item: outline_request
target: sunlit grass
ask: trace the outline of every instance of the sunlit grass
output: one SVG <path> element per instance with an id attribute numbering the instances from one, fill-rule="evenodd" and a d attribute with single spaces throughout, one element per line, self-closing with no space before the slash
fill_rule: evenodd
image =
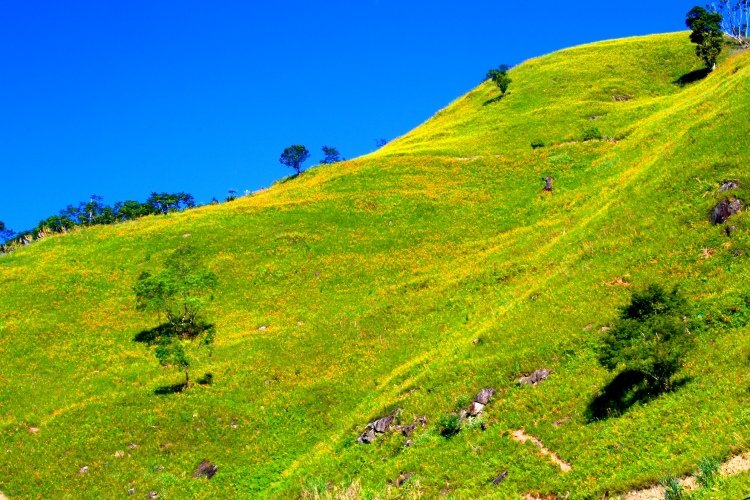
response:
<path id="1" fill-rule="evenodd" d="M 498 91 L 485 82 L 419 128 L 362 159 L 314 169 L 260 193 L 225 204 L 49 238 L 0 258 L 0 466 L 0 490 L 10 497 L 117 496 L 158 490 L 160 497 L 292 496 L 329 487 L 343 491 L 353 484 L 366 495 L 397 495 L 400 490 L 435 497 L 442 491 L 467 496 L 573 493 L 574 498 L 599 497 L 694 471 L 704 456 L 721 460 L 749 446 L 749 407 L 750 235 L 746 214 L 732 220 L 739 230 L 730 238 L 707 221 L 708 210 L 719 200 L 718 181 L 739 179 L 743 197 L 748 184 L 750 84 L 747 54 L 734 55 L 704 80 L 682 87 L 673 82 L 700 67 L 685 33 L 591 44 L 535 59 L 513 69 L 509 96 L 484 106 Z M 587 404 L 612 377 L 595 360 L 600 331 L 629 297 L 628 283 L 638 288 L 650 282 L 681 285 L 706 323 L 682 376 L 690 378 L 678 391 L 630 408 L 622 417 L 588 421 Z M 185 240 L 202 249 L 221 283 L 208 313 L 218 326 L 215 353 L 196 360 L 194 374 L 213 373 L 213 384 L 161 397 L 154 390 L 181 381 L 178 373 L 161 369 L 134 335 L 156 323 L 135 311 L 132 286 L 142 270 L 158 270 L 171 250 Z M 450 439 L 440 436 L 437 421 L 484 386 L 498 389 L 483 418 L 488 430 L 469 426 Z M 404 423 L 426 414 L 429 424 L 416 430 L 409 448 L 400 434 L 385 435 L 368 447 L 354 443 L 364 424 L 398 407 Z M 523 428 L 574 467 L 565 475 L 530 445 L 521 446 L 509 436 Z M 516 377 L 542 367 L 552 369 L 552 377 L 536 388 L 516 386 Z M 220 467 L 213 480 L 192 479 L 193 469 L 206 458 Z M 403 472 L 416 473 L 406 491 L 388 485 Z M 595 125 L 607 139 L 583 142 L 582 133 Z M 747 478 L 726 479 L 735 493 L 747 486 Z M 555 178 L 553 195 L 541 191 L 547 174 Z M 509 476 L 496 487 L 490 481 L 506 469 Z M 538 138 L 548 146 L 531 149 Z"/>

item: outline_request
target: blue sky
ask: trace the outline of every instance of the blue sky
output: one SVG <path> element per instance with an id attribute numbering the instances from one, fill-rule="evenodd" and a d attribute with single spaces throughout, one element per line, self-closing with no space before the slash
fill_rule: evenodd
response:
<path id="1" fill-rule="evenodd" d="M 188 191 L 201 203 L 226 196 L 227 190 L 256 190 L 292 172 L 277 162 L 280 152 L 289 144 L 304 143 L 313 154 L 306 167 L 319 161 L 323 144 L 336 146 L 348 158 L 372 151 L 378 138 L 392 139 L 407 132 L 479 83 L 488 69 L 502 63 L 514 65 L 535 56 L 585 42 L 684 29 L 684 15 L 697 1 L 551 2 L 362 0 L 302 1 L 153 1 L 74 1 L 1 0 L 0 7 L 0 219 L 16 230 L 28 229 L 47 216 L 98 193 L 109 203 L 126 199 L 144 200 L 151 191 Z"/>

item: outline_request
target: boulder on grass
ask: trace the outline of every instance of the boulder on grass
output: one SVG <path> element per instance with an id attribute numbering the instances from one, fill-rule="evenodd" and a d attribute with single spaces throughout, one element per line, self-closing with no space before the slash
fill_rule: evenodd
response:
<path id="1" fill-rule="evenodd" d="M 531 385 L 535 386 L 548 378 L 551 373 L 551 371 L 547 369 L 538 369 L 530 375 L 526 376 L 520 378 L 518 382 L 523 385 Z"/>
<path id="2" fill-rule="evenodd" d="M 195 478 L 205 477 L 210 480 L 218 471 L 218 466 L 204 459 L 198 466 L 195 470 L 193 476 Z"/>
<path id="3" fill-rule="evenodd" d="M 358 443 L 366 444 L 370 444 L 374 441 L 376 436 L 375 432 L 372 428 L 368 427 L 359 437 L 357 440 Z"/>
<path id="4" fill-rule="evenodd" d="M 473 402 L 472 402 L 467 411 L 468 416 L 476 417 L 477 416 L 481 415 L 485 407 L 485 405 L 481 403 L 475 401 Z"/>
<path id="5" fill-rule="evenodd" d="M 484 388 L 478 393 L 474 399 L 475 402 L 485 405 L 487 404 L 495 393 L 496 392 L 494 388 Z"/>
<path id="6" fill-rule="evenodd" d="M 710 215 L 710 219 L 713 224 L 723 224 L 730 217 L 742 211 L 744 206 L 742 200 L 735 198 L 728 198 L 723 200 L 713 208 Z"/>

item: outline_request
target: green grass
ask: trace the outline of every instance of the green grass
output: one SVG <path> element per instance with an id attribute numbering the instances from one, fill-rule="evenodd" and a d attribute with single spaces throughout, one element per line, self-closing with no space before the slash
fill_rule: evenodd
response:
<path id="1" fill-rule="evenodd" d="M 498 92 L 489 82 L 478 86 L 417 129 L 368 156 L 312 170 L 255 195 L 220 205 L 49 238 L 0 258 L 0 490 L 10 497 L 106 497 L 159 491 L 160 498 L 291 497 L 328 487 L 342 490 L 357 482 L 364 497 L 451 493 L 458 497 L 519 497 L 526 493 L 600 497 L 695 471 L 703 457 L 725 458 L 749 447 L 750 423 L 750 219 L 743 213 L 730 222 L 740 229 L 730 238 L 708 222 L 708 211 L 721 197 L 717 182 L 729 178 L 741 181 L 737 195 L 749 200 L 750 55 L 743 53 L 726 58 L 708 78 L 682 87 L 674 82 L 700 66 L 685 33 L 595 43 L 534 59 L 512 69 L 509 95 L 487 105 Z M 622 280 L 640 288 L 649 283 L 678 284 L 693 301 L 703 322 L 680 389 L 629 409 L 619 417 L 590 421 L 587 405 L 612 378 L 595 360 L 600 333 L 630 296 Z M 214 355 L 198 359 L 193 374 L 213 373 L 213 383 L 178 394 L 154 395 L 156 388 L 181 382 L 181 374 L 161 368 L 134 336 L 157 322 L 135 311 L 132 287 L 142 270 L 158 270 L 172 249 L 188 240 L 204 252 L 221 285 L 208 313 L 218 326 Z M 440 435 L 438 421 L 488 385 L 498 389 L 479 426 L 466 426 L 449 440 Z M 403 423 L 425 414 L 430 424 L 416 430 L 409 448 L 399 434 L 386 435 L 366 447 L 355 442 L 365 424 L 399 407 Z M 565 475 L 530 443 L 518 445 L 509 434 L 522 427 L 574 467 Z M 516 377 L 542 367 L 553 369 L 551 377 L 536 388 L 516 386 Z M 220 466 L 213 480 L 192 479 L 193 469 L 205 458 Z M 746 476 L 722 480 L 734 497 L 749 490 Z M 389 485 L 403 470 L 416 474 L 400 491 Z M 584 132 L 596 126 L 605 139 L 582 141 Z M 547 174 L 555 178 L 553 195 L 540 191 Z M 509 476 L 496 487 L 490 481 L 505 469 Z"/>

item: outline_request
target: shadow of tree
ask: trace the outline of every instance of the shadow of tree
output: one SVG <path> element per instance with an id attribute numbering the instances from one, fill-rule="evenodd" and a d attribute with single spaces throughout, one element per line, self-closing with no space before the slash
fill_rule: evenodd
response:
<path id="1" fill-rule="evenodd" d="M 663 389 L 650 385 L 646 375 L 637 371 L 625 371 L 620 373 L 604 387 L 602 391 L 592 399 L 585 412 L 585 418 L 589 423 L 621 415 L 634 405 L 640 403 L 644 403 L 656 398 L 665 392 Z M 673 391 L 687 384 L 692 378 L 685 377 L 672 382 Z"/>
<path id="2" fill-rule="evenodd" d="M 703 79 L 707 77 L 711 70 L 705 68 L 697 70 L 684 74 L 676 80 L 673 83 L 683 87 L 689 84 L 694 83 Z"/>
<path id="3" fill-rule="evenodd" d="M 281 185 L 296 179 L 306 172 L 305 171 L 304 169 L 303 171 L 284 177 L 283 178 L 276 181 L 275 184 Z"/>
<path id="4" fill-rule="evenodd" d="M 183 392 L 187 387 L 185 383 L 181 383 L 177 384 L 164 386 L 159 387 L 154 390 L 154 395 L 168 395 Z"/>
<path id="5" fill-rule="evenodd" d="M 490 99 L 489 99 L 483 103 L 483 106 L 486 106 L 494 103 L 499 101 L 503 99 L 507 94 L 502 94 Z"/>
<path id="6" fill-rule="evenodd" d="M 158 339 L 169 334 L 170 332 L 170 326 L 167 322 L 151 329 L 141 331 L 134 336 L 133 341 L 136 342 L 143 343 L 148 345 L 152 345 L 156 343 Z"/>

